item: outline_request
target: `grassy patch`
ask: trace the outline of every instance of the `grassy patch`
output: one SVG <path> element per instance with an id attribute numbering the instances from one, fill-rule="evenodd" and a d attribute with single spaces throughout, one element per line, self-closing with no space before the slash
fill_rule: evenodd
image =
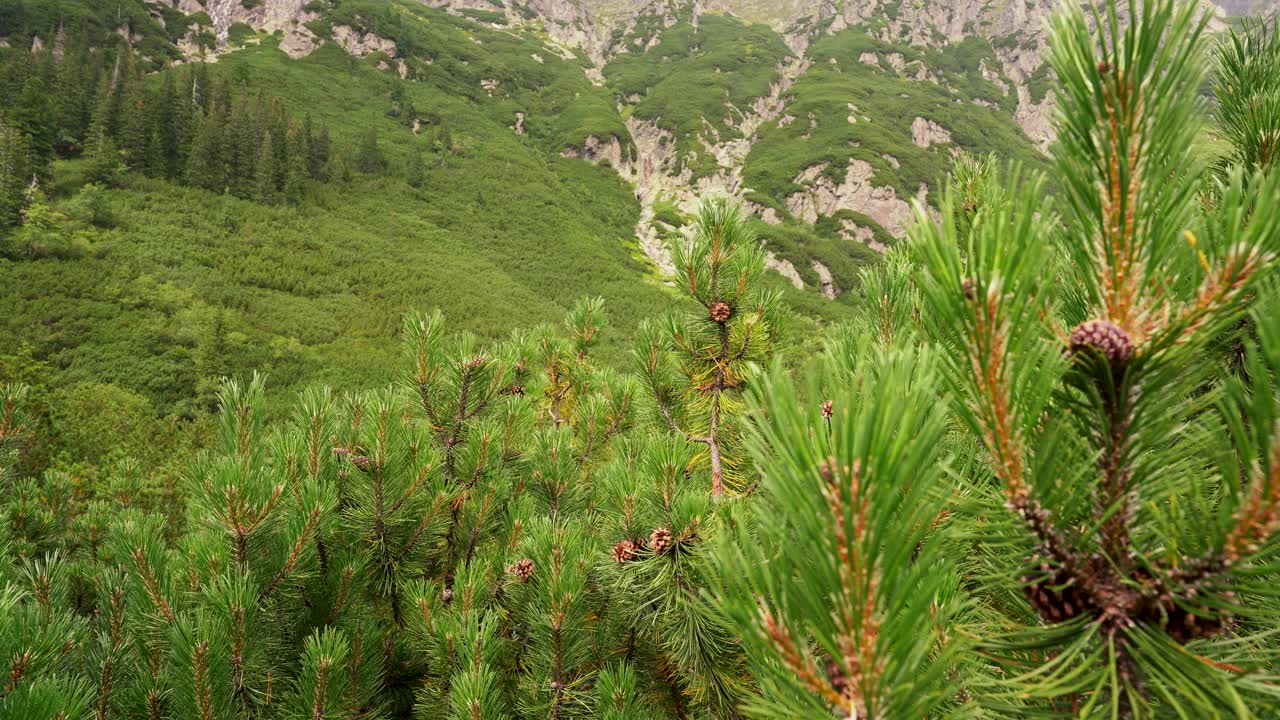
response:
<path id="1" fill-rule="evenodd" d="M 671 27 L 662 29 L 660 18 L 649 16 L 626 40 L 630 52 L 618 55 L 604 68 L 609 85 L 622 99 L 639 97 L 632 110 L 635 117 L 654 121 L 675 133 L 681 159 L 699 176 L 713 172 L 717 165 L 698 140 L 699 135 L 718 135 L 723 141 L 741 136 L 725 120 L 747 110 L 754 99 L 769 94 L 771 84 L 777 79 L 776 66 L 791 54 L 779 35 L 765 25 L 748 25 L 735 18 L 710 14 L 701 16 L 696 29 L 687 16 Z M 660 41 L 648 47 L 654 37 Z"/>

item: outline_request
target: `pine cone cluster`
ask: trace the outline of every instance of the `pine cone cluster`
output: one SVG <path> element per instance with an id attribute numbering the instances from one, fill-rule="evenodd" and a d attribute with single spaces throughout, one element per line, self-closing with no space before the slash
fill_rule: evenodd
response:
<path id="1" fill-rule="evenodd" d="M 1124 330 L 1106 320 L 1092 320 L 1082 323 L 1074 329 L 1069 338 L 1068 343 L 1070 352 L 1077 355 L 1086 352 L 1095 352 L 1106 358 L 1112 367 L 1122 367 L 1132 359 L 1136 351 L 1132 340 Z"/>
<path id="2" fill-rule="evenodd" d="M 665 527 L 661 527 L 653 530 L 649 538 L 648 545 L 649 549 L 655 554 L 662 554 L 674 546 L 674 539 L 671 530 Z"/>
<path id="3" fill-rule="evenodd" d="M 732 309 L 728 304 L 722 301 L 716 301 L 709 306 L 710 318 L 717 323 L 722 323 L 728 321 L 732 314 Z"/>
<path id="4" fill-rule="evenodd" d="M 625 539 L 616 543 L 612 551 L 612 556 L 614 561 L 619 564 L 623 564 L 635 560 L 638 555 L 639 548 L 635 542 L 629 539 Z"/>
<path id="5" fill-rule="evenodd" d="M 520 582 L 527 582 L 531 577 L 534 570 L 534 562 L 530 559 L 526 558 L 521 560 L 507 568 L 508 573 L 517 577 Z"/>

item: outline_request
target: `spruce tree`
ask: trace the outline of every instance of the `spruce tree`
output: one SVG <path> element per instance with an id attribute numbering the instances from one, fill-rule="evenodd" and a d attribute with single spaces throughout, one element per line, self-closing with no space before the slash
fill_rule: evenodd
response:
<path id="1" fill-rule="evenodd" d="M 132 168 L 145 169 L 147 150 L 152 131 L 148 109 L 148 101 L 144 75 L 131 52 L 125 53 L 120 77 L 119 134 L 117 142 L 125 158 L 126 163 Z"/>
<path id="2" fill-rule="evenodd" d="M 379 146 L 376 128 L 371 126 L 362 136 L 358 147 L 355 161 L 357 170 L 362 173 L 370 175 L 380 175 L 385 169 L 385 161 Z"/>
<path id="3" fill-rule="evenodd" d="M 42 177 L 46 176 L 53 161 L 57 138 L 57 122 L 48 87 L 40 73 L 32 73 L 24 84 L 21 95 L 11 114 L 14 127 L 26 136 L 33 170 Z"/>
<path id="4" fill-rule="evenodd" d="M 416 189 L 423 187 L 426 181 L 426 168 L 421 149 L 415 142 L 410 152 L 405 178 L 408 185 Z"/>
<path id="5" fill-rule="evenodd" d="M 225 147 L 223 143 L 224 132 L 221 115 L 214 113 L 199 119 L 188 158 L 184 176 L 186 183 L 192 186 L 219 193 L 224 192 L 227 186 L 226 167 L 224 160 Z"/>
<path id="6" fill-rule="evenodd" d="M 78 154 L 83 151 L 90 120 L 97 65 L 91 62 L 87 39 L 82 33 L 78 33 L 68 44 L 63 57 L 57 66 L 53 95 L 58 121 L 58 136 L 57 143 L 59 152 L 65 155 Z"/>
<path id="7" fill-rule="evenodd" d="M 34 172 L 31 157 L 29 137 L 16 128 L 7 127 L 0 122 L 0 230 L 9 227 L 17 223 L 27 202 L 27 194 Z"/>
<path id="8" fill-rule="evenodd" d="M 308 160 L 309 158 L 307 132 L 303 126 L 296 124 L 290 126 L 288 137 L 288 151 L 286 155 L 286 168 L 283 189 L 286 200 L 292 204 L 298 204 L 303 198 L 309 176 Z"/>
<path id="9" fill-rule="evenodd" d="M 268 132 L 263 134 L 256 156 L 251 197 L 257 201 L 270 204 L 275 202 L 278 198 L 277 169 L 277 158 L 274 150 L 272 133 Z"/>

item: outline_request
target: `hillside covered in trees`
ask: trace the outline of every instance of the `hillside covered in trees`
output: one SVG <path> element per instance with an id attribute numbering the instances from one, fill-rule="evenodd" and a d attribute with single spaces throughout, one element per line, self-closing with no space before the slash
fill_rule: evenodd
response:
<path id="1" fill-rule="evenodd" d="M 896 5 L 728 0 L 715 4 L 532 1 L 208 0 L 0 0 L 0 549 L 0 718 L 194 720 L 920 718 L 1270 718 L 1279 715 L 1276 581 L 1280 576 L 1280 173 L 1280 41 L 1276 21 L 1232 21 L 1183 0 L 1080 6 Z"/>

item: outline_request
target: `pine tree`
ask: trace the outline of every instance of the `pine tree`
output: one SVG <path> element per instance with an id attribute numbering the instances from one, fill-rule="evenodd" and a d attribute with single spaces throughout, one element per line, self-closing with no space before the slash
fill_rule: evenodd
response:
<path id="1" fill-rule="evenodd" d="M 411 149 L 405 176 L 407 184 L 416 189 L 422 188 L 426 181 L 426 168 L 421 149 L 416 143 Z"/>
<path id="2" fill-rule="evenodd" d="M 147 106 L 152 135 L 149 151 L 157 155 L 161 162 L 157 165 L 148 164 L 152 173 L 162 177 L 171 178 L 176 177 L 178 170 L 182 165 L 182 140 L 184 120 L 189 119 L 190 111 L 184 104 L 178 91 L 174 72 L 164 72 L 159 92 Z"/>
<path id="3" fill-rule="evenodd" d="M 151 135 L 150 117 L 148 111 L 148 102 L 144 76 L 132 53 L 127 51 L 124 56 L 120 79 L 119 134 L 117 141 L 127 164 L 132 168 L 145 169 L 147 149 Z"/>
<path id="4" fill-rule="evenodd" d="M 32 167 L 35 172 L 42 177 L 46 176 L 53 159 L 57 138 L 57 121 L 46 83 L 40 73 L 32 73 L 24 84 L 21 96 L 12 113 L 12 121 L 15 128 L 27 136 Z"/>
<path id="5" fill-rule="evenodd" d="M 1268 170 L 1280 156 L 1280 60 L 1279 20 L 1274 17 L 1267 21 L 1245 20 L 1241 30 L 1232 30 L 1218 43 L 1214 53 L 1214 91 L 1218 102 L 1215 111 L 1217 133 L 1227 142 L 1232 151 L 1231 155 L 1220 159 L 1216 166 L 1220 178 L 1225 180 L 1232 167 L 1239 167 L 1248 170 Z"/>
<path id="6" fill-rule="evenodd" d="M 69 43 L 62 60 L 58 63 L 53 95 L 58 121 L 58 151 L 66 156 L 82 153 L 88 132 L 92 109 L 92 90 L 98 85 L 95 81 L 97 65 L 91 62 L 87 39 L 83 34 L 77 34 Z"/>
<path id="7" fill-rule="evenodd" d="M 727 485 L 745 489 L 740 480 L 749 474 L 732 452 L 737 430 L 726 418 L 735 411 L 749 363 L 769 358 L 779 332 L 779 300 L 777 294 L 761 291 L 758 283 L 764 271 L 764 254 L 736 207 L 722 201 L 703 206 L 692 243 L 675 247 L 674 259 L 683 291 L 702 307 L 703 312 L 682 322 L 672 317 L 660 325 L 648 324 L 641 329 L 637 358 L 663 419 L 672 430 L 707 448 L 713 496 L 722 496 Z"/>
<path id="8" fill-rule="evenodd" d="M 356 161 L 356 168 L 359 172 L 370 175 L 378 175 L 383 173 L 385 169 L 385 162 L 378 144 L 377 129 L 371 126 L 362 136 L 357 150 Z"/>
<path id="9" fill-rule="evenodd" d="M 322 125 L 311 146 L 310 154 L 308 158 L 308 167 L 312 178 L 321 181 L 328 179 L 331 156 L 331 140 L 327 125 Z"/>
<path id="10" fill-rule="evenodd" d="M 286 156 L 287 163 L 283 189 L 286 200 L 292 204 L 297 204 L 302 201 L 309 175 L 308 162 L 309 155 L 308 148 L 307 132 L 303 126 L 295 124 L 290 127 L 288 137 L 289 149 Z"/>
<path id="11" fill-rule="evenodd" d="M 272 133 L 268 132 L 263 134 L 256 156 L 253 185 L 251 197 L 259 202 L 273 203 L 278 199 L 277 168 L 277 160 L 273 145 Z"/>
<path id="12" fill-rule="evenodd" d="M 85 173 L 85 177 L 88 182 L 106 186 L 112 186 L 118 183 L 121 177 L 127 170 L 126 166 L 114 139 L 106 136 L 104 132 L 99 130 L 96 136 L 90 138 L 88 157 Z"/>
<path id="13" fill-rule="evenodd" d="M 121 102 L 116 79 L 118 72 L 118 66 L 103 73 L 99 79 L 88 131 L 87 150 L 93 150 L 95 142 L 109 138 L 113 139 L 118 135 L 120 124 L 119 118 Z"/>
<path id="14" fill-rule="evenodd" d="M 28 136 L 15 128 L 9 128 L 0 123 L 0 230 L 10 227 L 18 222 L 27 202 L 27 194 L 34 172 L 31 160 L 30 142 Z"/>
<path id="15" fill-rule="evenodd" d="M 216 112 L 199 120 L 193 140 L 185 172 L 185 182 L 192 186 L 220 193 L 225 191 L 227 184 L 225 169 L 222 118 Z"/>

